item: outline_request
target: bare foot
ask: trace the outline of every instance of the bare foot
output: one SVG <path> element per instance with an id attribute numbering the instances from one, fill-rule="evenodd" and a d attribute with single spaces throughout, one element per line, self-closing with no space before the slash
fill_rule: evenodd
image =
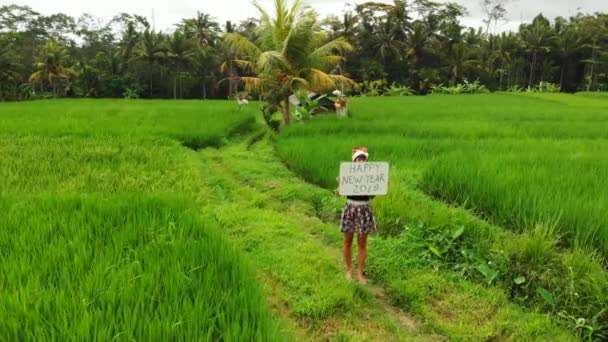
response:
<path id="1" fill-rule="evenodd" d="M 367 284 L 367 280 L 365 276 L 363 274 L 359 273 L 358 275 L 358 279 L 359 283 L 364 284 L 364 285 Z"/>
<path id="2" fill-rule="evenodd" d="M 352 281 L 352 271 L 348 270 L 346 273 L 346 278 L 348 281 Z"/>

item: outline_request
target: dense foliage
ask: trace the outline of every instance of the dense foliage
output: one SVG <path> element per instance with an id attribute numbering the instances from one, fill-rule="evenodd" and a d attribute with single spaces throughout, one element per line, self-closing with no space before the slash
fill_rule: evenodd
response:
<path id="1" fill-rule="evenodd" d="M 464 27 L 459 20 L 466 9 L 451 3 L 436 3 L 423 0 L 397 1 L 392 4 L 364 3 L 341 15 L 314 20 L 313 31 L 325 33 L 326 41 L 344 41 L 355 47 L 343 62 L 337 61 L 331 73 L 346 76 L 359 82 L 377 80 L 384 84 L 407 87 L 408 92 L 425 94 L 442 85 L 451 87 L 476 80 L 492 90 L 536 88 L 541 84 L 553 84 L 565 91 L 608 89 L 608 14 L 578 15 L 569 18 L 558 17 L 552 22 L 540 14 L 530 23 L 523 23 L 517 32 L 492 32 L 491 27 L 505 16 L 503 0 L 484 1 L 488 27 L 476 29 Z M 251 76 L 250 72 L 234 61 L 241 56 L 222 39 L 225 33 L 238 33 L 254 42 L 264 29 L 264 18 L 244 20 L 235 25 L 230 22 L 220 25 L 208 14 L 200 12 L 177 23 L 171 32 L 158 32 L 144 16 L 120 13 L 107 23 L 87 13 L 77 18 L 61 13 L 44 15 L 27 6 L 5 5 L 0 8 L 0 99 L 7 100 L 62 96 L 97 97 L 191 98 L 232 97 L 242 88 L 238 77 Z M 387 86 L 378 93 L 391 91 Z"/>

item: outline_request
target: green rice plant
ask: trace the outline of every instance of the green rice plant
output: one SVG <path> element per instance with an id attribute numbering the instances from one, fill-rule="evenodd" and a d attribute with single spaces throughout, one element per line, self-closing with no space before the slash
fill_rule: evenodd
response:
<path id="1" fill-rule="evenodd" d="M 0 340 L 276 340 L 287 339 L 273 319 L 250 266 L 222 236 L 215 219 L 197 214 L 204 211 L 196 203 L 203 203 L 206 195 L 201 185 L 200 164 L 183 145 L 193 148 L 222 145 L 227 137 L 249 131 L 255 124 L 252 107 L 239 110 L 234 103 L 185 101 L 54 100 L 0 104 L 0 227 L 0 263 L 3 273 L 0 283 Z"/>
<path id="2" fill-rule="evenodd" d="M 389 161 L 391 165 L 389 195 L 375 199 L 373 204 L 379 223 L 379 235 L 386 239 L 404 240 L 410 251 L 395 259 L 405 265 L 457 271 L 466 278 L 503 287 L 524 306 L 541 307 L 555 314 L 563 311 L 589 319 L 600 312 L 606 301 L 604 260 L 608 257 L 608 198 L 606 193 L 608 174 L 608 103 L 602 99 L 564 94 L 540 93 L 498 93 L 461 96 L 359 98 L 353 99 L 351 106 L 358 114 L 352 119 L 316 118 L 305 126 L 287 128 L 278 136 L 277 149 L 287 166 L 306 180 L 330 189 L 334 189 L 339 162 L 349 160 L 352 146 L 368 146 L 371 160 Z M 570 253 L 576 253 L 577 267 L 594 270 L 592 277 L 567 276 L 572 263 Z M 482 219 L 507 229 L 501 230 L 466 215 L 462 209 L 450 208 L 431 201 L 427 196 L 442 200 L 451 206 L 462 208 Z M 464 229 L 462 244 L 450 244 L 449 234 L 462 225 Z M 599 260 L 578 252 L 582 249 L 595 250 Z M 554 230 L 551 236 L 537 232 L 540 225 Z M 577 278 L 574 293 L 567 279 Z M 442 258 L 445 247 L 449 247 L 451 258 Z M 422 229 L 413 228 L 423 221 Z"/>
<path id="3" fill-rule="evenodd" d="M 196 164 L 189 160 L 187 151 L 176 141 L 164 138 L 126 137 L 121 138 L 101 136 L 87 138 L 71 136 L 64 137 L 8 136 L 0 136 L 0 193 L 106 193 L 110 194 L 125 192 L 139 193 L 168 192 L 194 196 L 198 189 L 197 178 L 200 174 Z"/>
<path id="4" fill-rule="evenodd" d="M 174 196 L 116 195 L 109 199 L 102 196 L 46 195 L 21 198 L 10 197 L 0 198 L 0 224 L 3 228 L 0 234 L 1 266 L 4 275 L 0 279 L 0 340 L 148 340 L 274 340 L 282 338 L 247 264 L 219 234 L 213 219 L 195 215 L 188 200 Z"/>
<path id="5" fill-rule="evenodd" d="M 175 139 L 187 146 L 196 149 L 207 146 L 220 146 L 226 136 L 240 133 L 250 130 L 255 124 L 256 106 L 252 105 L 240 109 L 236 103 L 228 101 L 194 101 L 138 100 L 124 101 L 93 99 L 80 99 L 76 100 L 45 100 L 20 103 L 4 103 L 0 105 L 0 134 L 60 136 L 70 135 L 85 136 L 161 136 Z"/>

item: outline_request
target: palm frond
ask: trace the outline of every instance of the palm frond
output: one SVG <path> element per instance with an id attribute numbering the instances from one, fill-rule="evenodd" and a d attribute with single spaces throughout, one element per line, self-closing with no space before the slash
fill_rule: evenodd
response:
<path id="1" fill-rule="evenodd" d="M 262 52 L 262 50 L 252 42 L 245 37 L 240 34 L 236 33 L 226 33 L 224 36 L 224 40 L 229 48 L 236 50 L 239 54 L 245 58 L 253 60 L 258 58 L 258 57 Z"/>
<path id="2" fill-rule="evenodd" d="M 317 92 L 321 92 L 329 90 L 334 89 L 339 85 L 343 83 L 351 85 L 357 84 L 353 80 L 347 77 L 340 75 L 335 75 L 326 73 L 318 69 L 311 69 L 309 77 L 311 89 Z"/>
<path id="3" fill-rule="evenodd" d="M 283 70 L 288 69 L 289 65 L 288 61 L 286 61 L 284 56 L 280 53 L 276 51 L 267 51 L 260 54 L 256 62 L 256 64 L 259 70 L 266 73 L 270 73 L 274 70 Z"/>
<path id="4" fill-rule="evenodd" d="M 251 92 L 256 92 L 261 93 L 265 91 L 264 83 L 261 78 L 257 77 L 238 77 L 237 79 L 242 82 L 246 91 Z"/>
<path id="5" fill-rule="evenodd" d="M 257 71 L 257 66 L 254 62 L 246 60 L 235 59 L 230 61 L 238 66 L 243 69 L 255 72 Z M 230 62 L 224 62 L 226 63 L 222 63 L 222 72 L 226 72 L 228 70 L 226 65 L 225 64 Z"/>

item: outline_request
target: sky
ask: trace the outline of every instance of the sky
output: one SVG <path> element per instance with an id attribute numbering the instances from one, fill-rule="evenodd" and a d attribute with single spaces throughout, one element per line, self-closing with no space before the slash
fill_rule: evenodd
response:
<path id="1" fill-rule="evenodd" d="M 43 14 L 49 14 L 61 12 L 77 17 L 81 14 L 87 12 L 106 21 L 116 14 L 122 12 L 139 14 L 147 17 L 154 23 L 157 30 L 172 30 L 174 24 L 185 18 L 194 16 L 197 11 L 208 13 L 221 23 L 230 20 L 237 22 L 248 17 L 255 17 L 257 13 L 250 0 L 104 0 L 100 1 L 74 0 L 0 0 L 0 5 L 15 4 L 26 5 Z M 569 17 L 579 12 L 585 13 L 604 12 L 608 13 L 608 0 L 507 0 L 507 21 L 498 25 L 497 31 L 516 30 L 521 22 L 530 22 L 539 12 L 551 19 L 558 16 Z M 366 0 L 303 0 L 323 16 L 333 14 L 340 15 L 346 9 L 354 9 L 354 4 L 366 2 Z M 464 6 L 468 13 L 460 20 L 465 26 L 478 27 L 482 26 L 483 15 L 479 5 L 481 0 L 451 0 Z M 271 8 L 273 0 L 258 0 L 267 8 Z M 378 2 L 392 3 L 392 1 L 374 0 Z"/>

